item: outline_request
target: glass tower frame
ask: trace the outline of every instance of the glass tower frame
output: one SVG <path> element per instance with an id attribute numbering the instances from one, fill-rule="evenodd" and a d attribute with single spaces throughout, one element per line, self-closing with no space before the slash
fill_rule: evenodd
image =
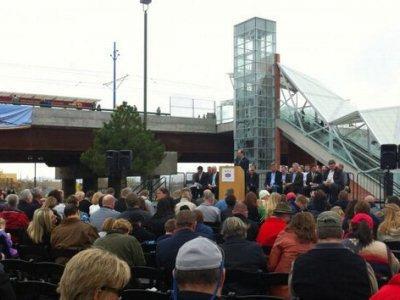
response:
<path id="1" fill-rule="evenodd" d="M 268 165 L 275 160 L 275 105 L 274 68 L 276 48 L 276 22 L 255 17 L 234 26 L 234 84 L 235 92 L 234 111 L 235 115 L 234 134 L 235 149 L 243 149 L 247 158 L 256 165 L 259 170 L 266 170 Z"/>

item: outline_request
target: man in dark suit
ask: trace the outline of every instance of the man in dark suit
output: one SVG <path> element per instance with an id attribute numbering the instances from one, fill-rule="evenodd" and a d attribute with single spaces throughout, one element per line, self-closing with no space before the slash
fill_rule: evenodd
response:
<path id="1" fill-rule="evenodd" d="M 322 174 L 318 172 L 317 171 L 317 167 L 316 165 L 312 165 L 311 168 L 306 177 L 306 186 L 304 190 L 306 196 L 310 196 L 311 191 L 316 189 L 321 185 L 323 180 L 322 178 Z"/>
<path id="2" fill-rule="evenodd" d="M 273 162 L 270 166 L 270 171 L 267 172 L 266 177 L 264 184 L 265 189 L 271 193 L 271 192 L 275 192 L 282 193 L 282 173 L 277 169 L 277 165 Z"/>
<path id="3" fill-rule="evenodd" d="M 303 174 L 300 170 L 299 164 L 297 163 L 293 163 L 292 167 L 293 169 L 293 171 L 290 177 L 290 182 L 286 183 L 286 191 L 284 192 L 289 192 L 291 191 L 297 194 L 302 194 L 303 192 Z"/>
<path id="4" fill-rule="evenodd" d="M 237 155 L 234 161 L 234 165 L 237 166 L 241 166 L 245 173 L 246 174 L 249 169 L 249 160 L 245 157 L 245 153 L 243 149 L 239 149 L 237 152 Z"/>
<path id="5" fill-rule="evenodd" d="M 246 175 L 246 192 L 253 192 L 257 195 L 258 195 L 259 183 L 259 174 L 256 173 L 254 165 L 251 165 Z"/>
<path id="6" fill-rule="evenodd" d="M 196 225 L 196 218 L 194 213 L 189 210 L 181 210 L 176 217 L 176 230 L 172 236 L 157 243 L 156 252 L 156 260 L 158 268 L 164 268 L 167 274 L 171 274 L 175 266 L 176 256 L 180 247 L 187 242 L 199 236 L 194 232 Z"/>
<path id="7" fill-rule="evenodd" d="M 337 167 L 336 163 L 333 159 L 328 162 L 328 170 L 323 174 L 323 178 L 322 187 L 329 197 L 329 200 L 330 204 L 334 204 L 338 199 L 338 193 L 345 188 L 345 176 L 342 170 L 341 170 Z"/>
<path id="8" fill-rule="evenodd" d="M 206 187 L 212 191 L 216 198 L 218 198 L 218 187 L 219 181 L 218 183 L 219 177 L 219 173 L 216 166 L 212 166 L 210 171 L 208 175 L 208 186 Z"/>
<path id="9" fill-rule="evenodd" d="M 204 172 L 203 173 L 203 168 L 204 167 L 200 166 L 197 169 L 197 173 L 194 174 L 193 177 L 194 186 L 191 187 L 191 191 L 192 193 L 193 199 L 197 199 L 198 197 L 202 197 L 204 189 L 206 189 L 208 185 L 208 174 Z"/>

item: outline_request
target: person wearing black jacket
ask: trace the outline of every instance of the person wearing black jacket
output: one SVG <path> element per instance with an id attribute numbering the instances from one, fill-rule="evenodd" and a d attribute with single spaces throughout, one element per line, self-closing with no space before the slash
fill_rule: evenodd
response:
<path id="1" fill-rule="evenodd" d="M 303 174 L 300 170 L 299 168 L 300 168 L 298 163 L 294 163 L 293 166 L 293 172 L 290 177 L 290 182 L 288 183 L 286 183 L 286 188 L 285 192 L 289 192 L 291 191 L 297 194 L 302 194 L 303 192 Z"/>
<path id="2" fill-rule="evenodd" d="M 345 174 L 338 167 L 337 169 L 336 163 L 334 160 L 330 160 L 328 164 L 328 169 L 323 175 L 323 181 L 322 186 L 325 191 L 329 196 L 329 200 L 330 204 L 334 204 L 337 201 L 339 192 L 344 189 L 345 185 Z"/>
<path id="3" fill-rule="evenodd" d="M 198 166 L 197 171 L 198 172 L 193 175 L 193 178 L 194 186 L 191 187 L 191 191 L 193 196 L 193 200 L 203 196 L 203 191 L 208 187 L 209 181 L 209 177 L 207 173 L 203 172 L 203 168 L 202 166 Z"/>
<path id="4" fill-rule="evenodd" d="M 318 172 L 317 171 L 317 167 L 316 165 L 312 165 L 310 170 L 307 174 L 306 179 L 306 186 L 304 189 L 305 195 L 309 197 L 312 190 L 316 190 L 322 183 L 322 174 Z"/>
<path id="5" fill-rule="evenodd" d="M 251 166 L 249 170 L 246 174 L 246 191 L 248 192 L 252 192 L 256 194 L 258 194 L 259 184 L 259 175 L 260 174 L 256 173 L 255 168 L 254 166 Z"/>
<path id="6" fill-rule="evenodd" d="M 245 157 L 245 153 L 243 149 L 239 149 L 237 152 L 237 155 L 234 161 L 234 165 L 242 167 L 242 168 L 245 173 L 249 170 L 249 160 Z"/>

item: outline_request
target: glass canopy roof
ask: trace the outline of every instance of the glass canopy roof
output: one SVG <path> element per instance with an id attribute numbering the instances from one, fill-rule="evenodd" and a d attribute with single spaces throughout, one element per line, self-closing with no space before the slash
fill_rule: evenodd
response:
<path id="1" fill-rule="evenodd" d="M 306 75 L 282 65 L 279 65 L 281 70 L 290 80 L 293 85 L 314 108 L 327 123 L 330 123 L 342 117 L 350 114 L 356 111 L 356 109 L 349 101 L 342 98 L 321 85 L 318 81 Z"/>

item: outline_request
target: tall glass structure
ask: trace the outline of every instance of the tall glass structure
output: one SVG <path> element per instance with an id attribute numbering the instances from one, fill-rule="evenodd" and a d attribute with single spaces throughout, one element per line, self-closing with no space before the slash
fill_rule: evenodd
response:
<path id="1" fill-rule="evenodd" d="M 235 120 L 235 129 L 234 133 L 235 149 L 244 149 L 246 155 L 250 162 L 255 164 L 259 170 L 266 170 L 268 164 L 274 161 L 275 147 L 274 141 L 275 129 L 275 100 L 274 77 L 274 62 L 276 50 L 276 22 L 259 18 L 253 18 L 234 26 L 234 76 L 235 98 L 234 104 Z"/>

